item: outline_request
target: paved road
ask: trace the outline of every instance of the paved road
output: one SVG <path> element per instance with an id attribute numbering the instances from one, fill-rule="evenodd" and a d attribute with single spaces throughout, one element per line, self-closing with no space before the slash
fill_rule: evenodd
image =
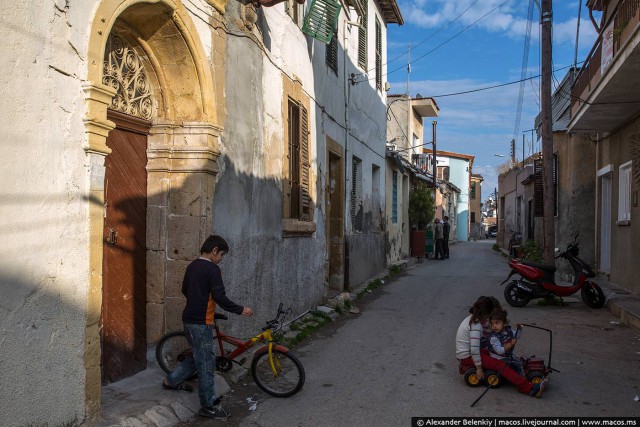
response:
<path id="1" fill-rule="evenodd" d="M 224 425 L 242 426 L 409 426 L 410 416 L 640 416 L 640 402 L 633 400 L 639 395 L 640 361 L 640 333 L 622 324 L 607 310 L 591 310 L 577 298 L 569 300 L 568 306 L 541 306 L 533 302 L 523 308 L 507 307 L 499 284 L 508 272 L 505 258 L 493 250 L 490 240 L 451 245 L 451 259 L 443 261 L 429 260 L 387 281 L 385 285 L 357 302 L 362 314 L 349 316 L 324 329 L 294 350 L 305 366 L 307 378 L 303 391 L 288 399 L 273 398 L 259 391 L 249 378 L 236 386 L 224 403 L 234 415 Z M 458 372 L 455 358 L 454 337 L 459 323 L 468 313 L 468 308 L 479 295 L 495 295 L 505 306 L 512 322 L 534 324 L 554 330 L 552 364 L 559 372 L 553 374 L 550 386 L 541 399 L 536 399 L 520 394 L 509 384 L 490 391 L 474 408 L 469 407 L 482 390 L 466 386 Z M 549 346 L 548 333 L 526 327 L 516 353 L 548 357 Z M 259 400 L 256 411 L 248 411 L 247 396 Z"/>

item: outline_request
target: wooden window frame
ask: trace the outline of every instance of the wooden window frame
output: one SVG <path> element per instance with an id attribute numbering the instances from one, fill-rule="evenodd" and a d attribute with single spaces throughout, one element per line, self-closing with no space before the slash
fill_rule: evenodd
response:
<path id="1" fill-rule="evenodd" d="M 313 218 L 313 212 L 314 208 L 311 196 L 311 178 L 309 136 L 309 116 L 307 108 L 295 99 L 288 98 L 286 112 L 286 163 L 283 216 L 283 233 L 284 237 L 303 236 L 310 236 L 315 232 L 316 228 Z"/>

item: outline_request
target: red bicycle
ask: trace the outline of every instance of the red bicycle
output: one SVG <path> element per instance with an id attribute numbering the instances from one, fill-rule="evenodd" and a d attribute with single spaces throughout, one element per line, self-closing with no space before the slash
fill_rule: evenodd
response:
<path id="1" fill-rule="evenodd" d="M 267 322 L 261 333 L 247 340 L 240 339 L 226 334 L 221 331 L 217 321 L 228 319 L 227 315 L 216 313 L 214 317 L 214 325 L 215 335 L 213 339 L 218 341 L 219 354 L 216 358 L 216 369 L 220 372 L 227 372 L 231 370 L 234 363 L 241 365 L 236 359 L 259 342 L 265 343 L 254 352 L 250 369 L 253 379 L 262 390 L 276 397 L 289 397 L 301 390 L 305 380 L 305 371 L 300 361 L 285 347 L 274 342 L 272 331 L 280 329 L 285 316 L 291 311 L 282 309 L 282 302 L 275 318 Z M 170 373 L 187 357 L 191 355 L 191 350 L 183 330 L 163 335 L 156 347 L 156 358 L 159 365 L 166 373 Z M 229 344 L 234 349 L 227 351 L 223 343 Z M 194 373 L 190 379 L 196 378 L 198 374 Z"/>

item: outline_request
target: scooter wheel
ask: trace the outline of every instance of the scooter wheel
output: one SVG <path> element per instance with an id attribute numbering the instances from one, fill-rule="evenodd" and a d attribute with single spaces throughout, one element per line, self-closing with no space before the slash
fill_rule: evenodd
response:
<path id="1" fill-rule="evenodd" d="M 491 388 L 495 388 L 499 386 L 501 383 L 501 379 L 497 372 L 493 371 L 486 371 L 485 377 L 485 381 Z"/>
<path id="2" fill-rule="evenodd" d="M 464 379 L 467 385 L 472 387 L 476 387 L 480 385 L 481 381 L 478 377 L 476 373 L 476 369 L 475 368 L 471 368 L 466 371 L 464 375 Z"/>
<path id="3" fill-rule="evenodd" d="M 513 281 L 507 285 L 504 291 L 504 297 L 508 304 L 515 307 L 523 307 L 527 305 L 530 301 L 530 297 L 520 290 L 517 285 L 517 281 Z"/>
<path id="4" fill-rule="evenodd" d="M 584 303 L 591 308 L 596 309 L 602 308 L 604 306 L 606 299 L 604 294 L 601 288 L 594 282 L 589 281 L 584 284 L 581 290 L 581 296 Z"/>
<path id="5" fill-rule="evenodd" d="M 542 372 L 536 371 L 531 371 L 533 372 L 529 372 L 526 376 L 527 380 L 534 384 L 542 382 L 544 375 Z"/>

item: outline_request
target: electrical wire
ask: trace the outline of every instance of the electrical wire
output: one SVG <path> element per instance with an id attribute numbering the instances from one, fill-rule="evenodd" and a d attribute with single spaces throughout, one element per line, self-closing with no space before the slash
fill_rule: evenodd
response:
<path id="1" fill-rule="evenodd" d="M 414 63 L 418 61 L 427 56 L 456 38 L 473 26 L 486 17 L 507 3 L 512 0 L 505 0 L 504 2 L 495 7 L 478 19 L 451 37 L 435 47 L 429 51 L 410 62 L 409 61 L 409 65 Z M 401 67 L 399 67 L 391 71 L 386 71 L 388 72 L 382 76 L 385 77 L 397 71 L 405 69 L 404 65 Z M 355 80 L 355 84 L 360 83 L 366 81 L 373 80 L 377 77 L 375 76 L 361 80 Z"/>
<path id="2" fill-rule="evenodd" d="M 412 48 L 418 47 L 430 39 L 441 31 L 445 29 L 458 20 L 464 15 L 465 15 L 468 10 L 476 4 L 480 0 L 475 0 L 472 4 L 467 7 L 464 11 L 455 18 L 428 36 L 417 44 L 411 44 Z M 387 65 L 392 63 L 404 56 L 409 52 L 404 52 L 393 59 L 386 62 L 384 65 Z M 375 68 L 372 68 L 363 73 L 359 73 L 356 75 L 363 75 L 375 70 Z"/>

